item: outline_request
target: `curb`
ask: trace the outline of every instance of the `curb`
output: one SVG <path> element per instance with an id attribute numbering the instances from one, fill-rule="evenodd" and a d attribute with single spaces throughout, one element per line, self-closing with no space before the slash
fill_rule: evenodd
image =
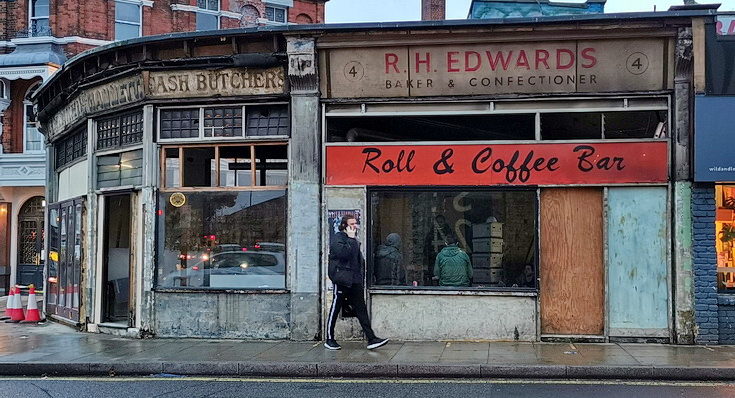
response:
<path id="1" fill-rule="evenodd" d="M 581 379 L 598 380 L 604 379 L 635 380 L 720 381 L 735 381 L 735 368 L 715 367 L 633 366 L 616 365 L 612 366 L 547 365 L 443 364 L 410 363 L 388 364 L 380 363 L 326 362 L 322 363 L 302 362 L 162 362 L 138 362 L 43 363 L 0 363 L 0 376 L 152 376 L 163 374 L 190 376 L 326 378 L 336 377 L 355 378 L 389 378 L 408 379 L 439 378 L 454 379 L 459 378 L 538 379 L 577 380 Z"/>

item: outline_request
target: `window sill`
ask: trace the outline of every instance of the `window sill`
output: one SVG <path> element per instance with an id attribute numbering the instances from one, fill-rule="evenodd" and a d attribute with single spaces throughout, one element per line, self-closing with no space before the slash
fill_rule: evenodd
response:
<path id="1" fill-rule="evenodd" d="M 160 293 L 214 293 L 221 294 L 219 293 L 236 294 L 287 294 L 291 291 L 287 289 L 256 289 L 216 288 L 208 289 L 194 288 L 190 289 L 162 288 L 156 288 L 153 292 Z"/>
<path id="2" fill-rule="evenodd" d="M 538 296 L 538 291 L 529 289 L 525 290 L 509 288 L 475 288 L 453 289 L 440 289 L 436 287 L 429 287 L 425 288 L 417 288 L 407 289 L 397 288 L 393 289 L 379 288 L 368 288 L 369 294 L 392 295 L 450 295 L 455 296 L 459 295 L 464 296 L 500 296 L 523 297 L 534 297 Z"/>

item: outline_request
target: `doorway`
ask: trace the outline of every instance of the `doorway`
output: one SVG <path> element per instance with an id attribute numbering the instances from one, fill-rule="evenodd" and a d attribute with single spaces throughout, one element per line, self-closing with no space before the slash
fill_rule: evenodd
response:
<path id="1" fill-rule="evenodd" d="M 132 247 L 131 243 L 132 219 L 132 194 L 105 196 L 104 201 L 105 213 L 104 217 L 103 238 L 104 242 L 102 278 L 102 322 L 119 324 L 126 327 L 131 326 L 132 320 L 131 314 L 133 310 L 131 306 L 132 299 L 130 279 L 132 272 Z"/>
<path id="2" fill-rule="evenodd" d="M 44 198 L 40 195 L 27 200 L 21 207 L 18 218 L 18 270 L 16 278 L 16 284 L 25 285 L 33 284 L 39 288 L 43 288 L 43 260 L 41 254 L 43 247 L 44 225 L 44 213 L 43 204 Z"/>

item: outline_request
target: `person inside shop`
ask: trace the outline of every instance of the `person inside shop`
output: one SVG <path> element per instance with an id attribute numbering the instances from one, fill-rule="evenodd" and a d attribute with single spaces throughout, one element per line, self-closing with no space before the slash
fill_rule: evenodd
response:
<path id="1" fill-rule="evenodd" d="M 536 287 L 536 279 L 535 272 L 533 264 L 530 263 L 525 265 L 523 270 L 513 287 L 517 287 L 534 288 Z"/>
<path id="2" fill-rule="evenodd" d="M 429 268 L 426 273 L 425 277 L 428 285 L 433 284 L 430 282 L 438 280 L 430 265 L 434 263 L 437 255 L 445 245 L 447 240 L 447 237 L 452 234 L 451 226 L 447 223 L 446 218 L 440 214 L 434 218 L 433 223 L 428 234 L 426 236 L 424 246 L 425 257 Z"/>
<path id="3" fill-rule="evenodd" d="M 438 279 L 440 286 L 463 287 L 470 286 L 473 278 L 473 271 L 469 256 L 463 250 L 458 247 L 456 238 L 453 234 L 449 234 L 446 239 L 446 245 L 439 253 L 436 258 L 434 268 L 434 277 Z"/>
<path id="4" fill-rule="evenodd" d="M 324 344 L 325 348 L 332 350 L 338 350 L 342 347 L 336 342 L 334 333 L 337 317 L 345 303 L 351 306 L 368 340 L 367 349 L 374 349 L 385 345 L 389 340 L 377 337 L 372 329 L 365 302 L 363 282 L 365 273 L 365 261 L 360 249 L 360 243 L 357 239 L 358 226 L 355 217 L 350 214 L 342 216 L 338 231 L 330 245 L 328 275 L 333 284 L 333 300 L 328 317 L 328 323 L 327 338 Z"/>
<path id="5" fill-rule="evenodd" d="M 375 285 L 406 286 L 406 272 L 402 264 L 401 247 L 401 239 L 399 234 L 395 233 L 389 233 L 386 238 L 384 244 L 379 245 L 376 249 L 374 271 Z"/>

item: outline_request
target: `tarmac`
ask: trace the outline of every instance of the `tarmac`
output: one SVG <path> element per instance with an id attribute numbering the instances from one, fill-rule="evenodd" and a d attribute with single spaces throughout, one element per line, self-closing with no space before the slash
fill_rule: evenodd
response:
<path id="1" fill-rule="evenodd" d="M 662 344 L 507 342 L 426 342 L 392 341 L 377 350 L 367 350 L 365 341 L 339 341 L 343 348 L 337 352 L 324 349 L 323 342 L 257 341 L 178 338 L 133 339 L 104 334 L 81 332 L 59 323 L 19 324 L 0 322 L 0 376 L 182 376 L 324 378 L 379 378 L 434 379 L 439 378 L 592 379 L 707 381 L 735 381 L 735 346 L 668 345 Z"/>

